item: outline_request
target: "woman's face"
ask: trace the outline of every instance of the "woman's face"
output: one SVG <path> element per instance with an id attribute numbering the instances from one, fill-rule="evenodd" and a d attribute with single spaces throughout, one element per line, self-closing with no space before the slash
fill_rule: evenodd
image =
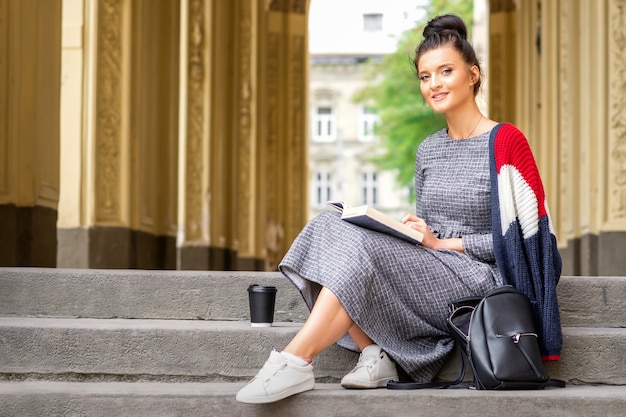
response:
<path id="1" fill-rule="evenodd" d="M 479 77 L 479 71 L 476 66 L 468 67 L 459 52 L 452 45 L 447 45 L 425 52 L 418 60 L 418 75 L 420 82 L 421 93 L 428 104 L 435 112 L 444 113 L 457 109 L 474 100 L 473 86 Z"/>

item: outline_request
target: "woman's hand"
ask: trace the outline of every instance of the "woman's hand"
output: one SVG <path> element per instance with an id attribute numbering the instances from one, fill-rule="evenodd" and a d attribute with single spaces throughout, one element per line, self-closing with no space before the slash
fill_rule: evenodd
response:
<path id="1" fill-rule="evenodd" d="M 439 245 L 438 246 L 439 239 L 434 235 L 432 230 L 428 226 L 424 219 L 418 217 L 412 214 L 408 214 L 402 219 L 402 223 L 422 233 L 424 237 L 421 243 L 424 247 L 433 249 L 437 249 Z"/>
<path id="2" fill-rule="evenodd" d="M 402 223 L 420 232 L 424 235 L 421 245 L 431 249 L 452 249 L 460 252 L 464 252 L 464 250 L 461 238 L 439 239 L 428 226 L 424 219 L 418 217 L 412 214 L 408 214 L 402 219 Z"/>

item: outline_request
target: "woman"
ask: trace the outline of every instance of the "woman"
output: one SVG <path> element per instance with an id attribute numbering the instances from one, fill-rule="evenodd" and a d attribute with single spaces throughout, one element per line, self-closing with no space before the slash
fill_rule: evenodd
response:
<path id="1" fill-rule="evenodd" d="M 363 229 L 341 220 L 336 212 L 326 212 L 309 222 L 295 240 L 278 268 L 297 286 L 312 312 L 302 328 L 282 352 L 273 351 L 262 369 L 236 396 L 239 401 L 253 403 L 271 402 L 314 388 L 312 359 L 334 343 L 361 352 L 357 366 L 340 381 L 345 388 L 376 388 L 398 379 L 396 364 L 415 381 L 432 381 L 454 346 L 445 324 L 449 302 L 463 297 L 480 296 L 504 282 L 496 263 L 492 225 L 489 133 L 498 124 L 482 115 L 475 100 L 481 84 L 481 71 L 475 52 L 467 40 L 466 26 L 458 16 L 444 15 L 432 19 L 423 32 L 424 38 L 416 50 L 415 65 L 423 98 L 433 110 L 446 116 L 447 127 L 425 139 L 418 149 L 415 168 L 416 214 L 406 216 L 402 221 L 425 235 L 420 247 L 389 236 Z"/>

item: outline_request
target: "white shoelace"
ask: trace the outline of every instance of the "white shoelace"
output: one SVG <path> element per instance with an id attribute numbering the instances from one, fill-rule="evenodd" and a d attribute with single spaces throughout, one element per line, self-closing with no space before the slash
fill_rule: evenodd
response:
<path id="1" fill-rule="evenodd" d="M 375 366 L 379 361 L 381 359 L 382 353 L 380 354 L 375 354 L 363 355 L 362 353 L 354 369 L 355 370 L 365 367 L 369 369 Z"/>

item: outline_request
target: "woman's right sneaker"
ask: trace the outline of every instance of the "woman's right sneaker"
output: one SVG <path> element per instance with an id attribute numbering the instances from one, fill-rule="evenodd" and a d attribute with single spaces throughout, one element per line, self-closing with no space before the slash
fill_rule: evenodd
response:
<path id="1" fill-rule="evenodd" d="M 341 382 L 342 387 L 354 389 L 367 389 L 372 388 L 385 387 L 390 380 L 398 380 L 398 376 L 395 364 L 383 350 L 377 344 L 372 344 L 363 349 L 356 366 L 351 372 L 344 376 Z"/>
<path id="2" fill-rule="evenodd" d="M 236 398 L 238 401 L 246 403 L 268 403 L 278 401 L 292 395 L 313 389 L 315 384 L 313 369 L 311 364 L 304 366 L 299 366 L 295 364 L 289 359 L 280 353 L 274 350 L 271 353 L 269 358 L 261 369 L 251 381 L 237 393 Z"/>

